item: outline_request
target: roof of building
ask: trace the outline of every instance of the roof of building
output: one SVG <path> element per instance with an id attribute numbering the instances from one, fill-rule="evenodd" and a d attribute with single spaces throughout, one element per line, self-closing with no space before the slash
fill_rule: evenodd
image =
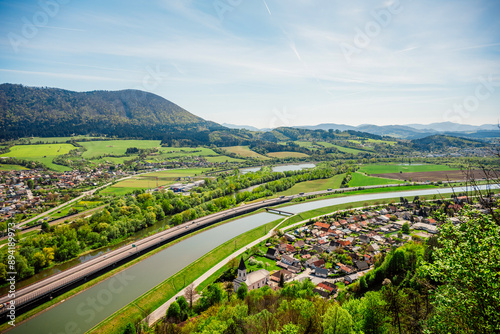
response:
<path id="1" fill-rule="evenodd" d="M 269 277 L 269 271 L 268 271 L 264 269 L 260 269 L 260 270 L 247 274 L 247 278 L 245 282 L 248 286 L 250 286 L 255 283 L 267 277 Z"/>
<path id="2" fill-rule="evenodd" d="M 246 270 L 246 267 L 242 256 L 240 262 L 238 269 L 239 270 Z"/>

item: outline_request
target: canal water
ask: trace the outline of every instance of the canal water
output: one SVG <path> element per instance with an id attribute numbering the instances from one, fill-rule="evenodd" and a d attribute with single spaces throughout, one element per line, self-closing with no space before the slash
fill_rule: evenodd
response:
<path id="1" fill-rule="evenodd" d="M 120 273 L 59 304 L 51 309 L 24 323 L 16 326 L 8 333 L 58 333 L 83 333 L 138 297 L 148 291 L 219 245 L 243 233 L 280 218 L 276 215 L 267 213 L 260 213 L 244 217 L 195 235 L 176 244 L 124 270 Z"/>
<path id="2" fill-rule="evenodd" d="M 18 324 L 8 333 L 41 333 L 50 333 L 54 334 L 67 333 L 83 333 L 91 328 L 124 306 L 129 304 L 138 297 L 154 287 L 186 266 L 214 248 L 240 234 L 277 219 L 276 215 L 265 213 L 260 213 L 241 218 L 201 233 L 180 242 L 124 270 L 120 273 L 106 280 L 55 306 L 49 310 L 22 324 Z M 287 206 L 286 211 L 297 213 L 333 205 L 354 202 L 398 197 L 430 195 L 448 193 L 452 192 L 452 188 L 437 188 L 432 189 L 359 195 L 315 201 Z M 458 193 L 466 191 L 466 188 L 458 187 L 453 190 Z"/>

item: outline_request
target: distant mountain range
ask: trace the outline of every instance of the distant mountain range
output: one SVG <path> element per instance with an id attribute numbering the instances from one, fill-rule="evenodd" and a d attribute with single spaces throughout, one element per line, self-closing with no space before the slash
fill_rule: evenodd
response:
<path id="1" fill-rule="evenodd" d="M 273 129 L 259 129 L 250 126 L 225 124 L 221 125 L 201 118 L 156 94 L 136 90 L 76 92 L 55 88 L 29 87 L 15 84 L 0 84 L 0 138 L 5 140 L 31 136 L 44 137 L 56 137 L 78 135 L 114 136 L 124 138 L 158 139 L 169 145 L 207 145 L 214 144 L 218 146 L 245 145 L 257 142 L 273 142 L 302 139 L 309 140 L 328 139 L 338 139 L 335 133 L 329 133 L 328 130 L 349 131 L 351 135 L 369 138 L 373 136 L 387 136 L 409 139 L 418 139 L 437 134 L 480 139 L 500 137 L 497 125 L 489 124 L 478 126 L 466 125 L 448 122 L 428 124 L 392 125 L 381 126 L 375 125 L 365 125 L 355 126 L 329 123 L 312 126 L 288 127 Z M 327 133 L 317 133 L 317 129 L 326 130 Z"/>
<path id="2" fill-rule="evenodd" d="M 500 130 L 496 124 L 486 124 L 477 126 L 471 125 L 448 122 L 440 122 L 442 123 L 420 124 L 396 125 L 387 125 L 381 126 L 377 125 L 365 124 L 357 126 L 353 126 L 344 124 L 326 123 L 310 126 L 295 126 L 294 128 L 313 130 L 336 130 L 343 131 L 352 130 L 369 133 L 381 136 L 389 136 L 397 138 L 410 139 L 417 139 L 436 134 L 441 134 L 474 138 L 491 138 L 500 136 Z M 235 125 L 224 123 L 223 125 L 229 128 L 240 129 L 247 129 L 253 131 L 270 131 L 270 129 L 258 129 L 251 126 L 239 125 Z"/>

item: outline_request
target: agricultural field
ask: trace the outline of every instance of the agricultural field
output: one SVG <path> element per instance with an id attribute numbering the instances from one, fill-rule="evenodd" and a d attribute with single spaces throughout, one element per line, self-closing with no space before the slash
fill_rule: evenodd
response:
<path id="1" fill-rule="evenodd" d="M 352 148 L 340 146 L 338 145 L 333 145 L 332 143 L 332 147 L 333 147 L 337 148 L 340 152 L 354 154 L 365 153 L 364 151 Z"/>
<path id="2" fill-rule="evenodd" d="M 456 168 L 452 168 L 448 166 L 444 165 L 428 164 L 416 164 L 412 165 L 404 164 L 371 164 L 360 167 L 359 171 L 368 174 L 373 174 L 396 173 L 403 173 L 422 172 L 439 171 L 456 170 Z"/>
<path id="3" fill-rule="evenodd" d="M 64 166 L 57 165 L 52 162 L 53 158 L 57 156 L 69 153 L 72 150 L 76 148 L 70 144 L 40 144 L 38 145 L 17 145 L 10 148 L 10 152 L 0 155 L 3 157 L 14 157 L 20 159 L 26 160 L 37 161 L 42 163 L 49 168 L 58 171 L 67 171 L 71 169 Z"/>
<path id="4" fill-rule="evenodd" d="M 156 159 L 165 160 L 173 159 L 182 157 L 203 156 L 218 156 L 218 154 L 211 149 L 202 147 L 191 148 L 187 147 L 161 147 L 158 154 L 151 155 Z"/>
<path id="5" fill-rule="evenodd" d="M 176 169 L 142 174 L 116 183 L 102 190 L 100 194 L 107 194 L 124 195 L 138 189 L 150 189 L 155 188 L 158 186 L 167 186 L 176 183 L 178 178 L 191 176 L 192 177 L 198 177 L 208 170 L 207 168 L 194 168 L 190 169 Z"/>
<path id="6" fill-rule="evenodd" d="M 254 158 L 261 159 L 265 160 L 269 158 L 259 154 L 251 150 L 250 150 L 248 146 L 232 146 L 230 147 L 224 147 L 224 150 L 229 151 L 227 152 L 233 153 L 245 158 Z"/>
<path id="7" fill-rule="evenodd" d="M 267 153 L 267 157 L 268 156 L 275 158 L 289 158 L 289 157 L 293 158 L 298 157 L 296 158 L 310 157 L 307 154 L 299 152 L 292 152 L 284 151 L 282 152 L 275 152 Z"/>
<path id="8" fill-rule="evenodd" d="M 140 149 L 156 148 L 160 148 L 161 141 L 157 140 L 111 140 L 107 141 L 97 141 L 77 142 L 88 150 L 82 154 L 82 158 L 90 159 L 101 156 L 106 155 L 115 155 L 120 156 L 125 155 L 126 149 L 132 147 L 136 147 Z"/>
<path id="9" fill-rule="evenodd" d="M 353 173 L 352 172 L 352 177 L 348 185 L 351 187 L 369 186 L 374 185 L 397 184 L 402 183 L 404 182 L 400 180 L 390 179 L 378 177 L 367 176 L 363 174 L 357 172 Z"/>
<path id="10" fill-rule="evenodd" d="M 419 182 L 423 182 L 446 181 L 448 180 L 453 181 L 465 181 L 468 177 L 464 171 L 460 170 L 446 170 L 444 171 L 415 172 L 407 173 L 391 173 L 371 174 L 375 176 L 404 180 Z M 479 170 L 473 170 L 469 172 L 471 177 L 480 182 L 485 176 L 483 171 Z"/>
<path id="11" fill-rule="evenodd" d="M 28 168 L 24 167 L 24 166 L 8 164 L 0 164 L 0 170 L 3 171 L 20 170 L 28 170 Z"/>
<path id="12" fill-rule="evenodd" d="M 312 192 L 317 191 L 326 190 L 330 188 L 332 189 L 336 189 L 340 188 L 341 183 L 345 175 L 346 174 L 340 174 L 332 177 L 328 179 L 321 179 L 303 182 L 295 184 L 293 187 L 277 194 L 279 196 L 284 195 L 286 196 L 296 194 L 303 192 Z"/>

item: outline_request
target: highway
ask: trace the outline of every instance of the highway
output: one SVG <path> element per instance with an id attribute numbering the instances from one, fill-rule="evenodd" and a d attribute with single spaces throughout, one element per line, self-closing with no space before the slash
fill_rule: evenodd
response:
<path id="1" fill-rule="evenodd" d="M 283 196 L 279 198 L 266 200 L 244 205 L 216 213 L 187 222 L 124 246 L 106 254 L 102 255 L 69 269 L 51 276 L 47 278 L 16 291 L 15 302 L 16 308 L 37 300 L 60 290 L 79 281 L 84 280 L 91 275 L 108 268 L 130 257 L 134 257 L 139 250 L 149 249 L 168 240 L 172 240 L 188 233 L 193 230 L 207 226 L 219 221 L 253 211 L 266 206 L 272 206 L 291 201 L 295 196 Z M 12 300 L 6 295 L 0 298 L 0 304 L 4 304 Z M 6 309 L 5 307 L 0 310 L 0 314 L 5 313 Z"/>
<path id="2" fill-rule="evenodd" d="M 358 190 L 360 188 L 344 188 L 342 189 L 332 189 L 287 196 L 282 196 L 236 207 L 190 221 L 129 244 L 80 264 L 74 267 L 53 275 L 16 291 L 15 302 L 16 308 L 52 294 L 77 282 L 84 280 L 88 277 L 96 273 L 104 270 L 137 255 L 136 253 L 142 250 L 147 249 L 174 239 L 186 234 L 193 230 L 207 226 L 219 221 L 223 220 L 256 210 L 263 207 L 273 206 L 288 202 L 297 197 L 301 197 L 339 192 L 346 192 Z M 0 304 L 4 304 L 12 300 L 6 294 L 0 298 Z M 362 187 L 365 189 L 387 187 L 393 187 L 397 188 L 399 184 L 394 185 L 374 186 Z M 5 307 L 0 310 L 0 315 L 6 311 Z"/>

